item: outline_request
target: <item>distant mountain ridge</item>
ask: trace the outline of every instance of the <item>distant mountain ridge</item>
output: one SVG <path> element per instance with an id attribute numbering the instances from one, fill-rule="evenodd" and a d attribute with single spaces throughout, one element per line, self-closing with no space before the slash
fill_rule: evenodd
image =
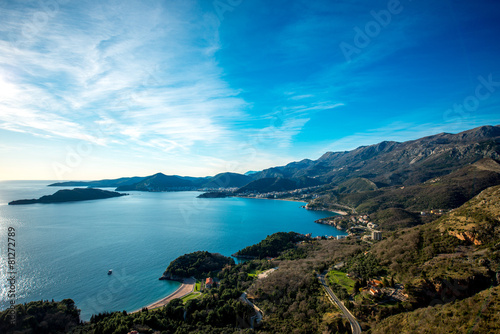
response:
<path id="1" fill-rule="evenodd" d="M 54 183 L 48 186 L 64 187 L 68 186 L 107 187 L 112 187 L 119 191 L 162 191 L 185 190 L 194 190 L 206 188 L 239 188 L 251 182 L 252 178 L 248 176 L 240 174 L 227 172 L 218 174 L 212 177 L 195 177 L 172 175 L 166 175 L 162 173 L 157 173 L 153 175 L 144 177 L 127 177 L 116 179 L 89 181 L 73 181 Z"/>
<path id="2" fill-rule="evenodd" d="M 411 185 L 418 184 L 432 178 L 447 174 L 464 166 L 475 162 L 486 157 L 500 161 L 500 125 L 495 126 L 483 126 L 456 134 L 443 133 L 414 140 L 400 143 L 398 142 L 386 141 L 373 145 L 360 147 L 351 151 L 325 153 L 317 160 L 306 159 L 298 162 L 293 162 L 283 166 L 270 168 L 253 175 L 254 179 L 274 177 L 289 178 L 296 178 L 305 176 L 316 178 L 324 183 L 333 183 L 338 184 L 352 178 L 365 178 L 375 183 L 379 187 L 395 185 Z"/>
<path id="3" fill-rule="evenodd" d="M 306 159 L 257 172 L 250 172 L 246 175 L 234 173 L 221 173 L 211 177 L 188 177 L 158 173 L 148 177 L 136 177 L 84 182 L 66 182 L 53 184 L 50 186 L 71 186 L 116 187 L 118 191 L 162 191 L 239 188 L 236 193 L 258 193 L 277 192 L 328 184 L 339 189 L 344 193 L 353 193 L 396 186 L 415 186 L 438 177 L 449 174 L 485 158 L 500 161 L 500 125 L 495 126 L 483 126 L 456 134 L 443 133 L 405 142 L 384 141 L 370 146 L 362 146 L 350 151 L 325 153 L 317 160 Z"/>

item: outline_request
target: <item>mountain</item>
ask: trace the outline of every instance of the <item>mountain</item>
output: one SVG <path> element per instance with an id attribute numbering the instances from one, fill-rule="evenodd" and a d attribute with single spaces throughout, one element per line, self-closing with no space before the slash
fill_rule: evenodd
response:
<path id="1" fill-rule="evenodd" d="M 397 187 L 388 187 L 376 190 L 353 193 L 340 193 L 333 188 L 319 189 L 315 192 L 320 196 L 309 203 L 307 208 L 316 209 L 329 209 L 329 205 L 336 208 L 338 204 L 349 206 L 360 212 L 372 213 L 390 208 L 398 208 L 416 211 L 422 211 L 436 209 L 452 209 L 461 205 L 488 187 L 500 184 L 500 164 L 492 159 L 486 158 L 457 170 L 447 175 L 431 179 L 426 182 L 416 185 Z"/>
<path id="2" fill-rule="evenodd" d="M 390 141 L 386 141 L 373 145 L 360 147 L 351 151 L 339 152 L 327 152 L 316 161 L 306 159 L 298 162 L 293 162 L 285 166 L 269 168 L 253 175 L 254 179 L 274 177 L 287 178 L 294 178 L 306 176 L 316 178 L 325 183 L 337 184 L 352 178 L 366 178 L 381 187 L 397 185 L 413 185 L 421 183 L 433 178 L 448 174 L 453 171 L 486 157 L 498 160 L 500 159 L 500 125 L 495 126 L 483 126 L 456 134 L 443 133 L 401 143 Z"/>
<path id="3" fill-rule="evenodd" d="M 196 189 L 199 185 L 196 178 L 185 178 L 177 176 L 166 175 L 162 173 L 158 173 L 151 176 L 147 177 L 143 179 L 139 182 L 129 185 L 120 186 L 115 190 L 120 191 L 140 191 L 157 192 L 173 190 L 192 190 Z"/>
<path id="4" fill-rule="evenodd" d="M 251 177 L 245 175 L 234 173 L 221 173 L 211 177 L 195 177 L 171 175 L 166 175 L 162 173 L 158 173 L 153 175 L 145 177 L 127 177 L 116 179 L 111 179 L 91 181 L 70 181 L 50 184 L 49 186 L 59 186 L 57 187 L 74 186 L 101 187 L 115 187 L 117 191 L 163 191 L 186 190 L 196 190 L 199 188 L 238 188 L 243 186 L 252 181 Z"/>
<path id="5" fill-rule="evenodd" d="M 289 179 L 281 178 L 264 178 L 253 181 L 237 190 L 237 193 L 246 193 L 251 192 L 264 193 L 278 191 L 286 191 L 291 190 L 296 188 L 296 183 Z"/>
<path id="6" fill-rule="evenodd" d="M 392 231 L 400 229 L 405 228 L 411 227 L 419 225 L 423 223 L 423 217 L 418 213 L 413 212 L 406 210 L 398 208 L 390 208 L 378 211 L 370 216 L 371 220 L 378 225 L 378 229 L 385 231 Z"/>
<path id="7" fill-rule="evenodd" d="M 7 203 L 10 205 L 20 205 L 25 204 L 44 203 L 42 204 L 55 203 L 81 201 L 110 198 L 124 196 L 127 194 L 122 194 L 117 192 L 113 192 L 99 189 L 85 188 L 76 188 L 71 190 L 60 190 L 53 194 L 44 196 L 38 199 L 30 199 L 18 200 Z"/>
<path id="8" fill-rule="evenodd" d="M 67 187 L 65 186 L 78 187 L 100 187 L 98 188 L 107 187 L 111 187 L 115 188 L 121 186 L 134 184 L 141 181 L 146 177 L 125 177 L 121 178 L 115 179 L 110 179 L 95 181 L 73 181 L 54 183 L 47 186 Z"/>
<path id="9" fill-rule="evenodd" d="M 196 190 L 200 188 L 237 188 L 247 184 L 252 180 L 250 177 L 240 174 L 234 173 L 220 173 L 213 177 L 186 177 L 166 175 L 162 173 L 158 173 L 145 178 L 134 184 L 118 187 L 116 191 L 143 191 L 156 192 L 182 190 Z"/>
<path id="10" fill-rule="evenodd" d="M 373 191 L 378 189 L 377 185 L 376 184 L 369 180 L 364 178 L 353 178 L 339 184 L 338 188 L 337 189 L 339 193 L 355 193 L 367 191 Z"/>
<path id="11" fill-rule="evenodd" d="M 252 178 L 246 175 L 239 174 L 235 173 L 220 173 L 211 178 L 210 178 L 208 182 L 202 185 L 203 188 L 239 188 L 246 185 L 252 181 Z"/>
<path id="12" fill-rule="evenodd" d="M 202 178 L 174 176 L 168 176 L 161 173 L 146 177 L 120 178 L 121 179 L 83 182 L 71 182 L 55 183 L 50 186 L 80 186 L 103 187 L 116 186 L 117 190 L 126 191 L 133 190 L 150 191 L 195 190 L 202 188 L 241 188 L 237 193 L 284 191 L 326 184 L 322 191 L 330 190 L 345 195 L 345 201 L 355 206 L 360 205 L 359 199 L 363 196 L 370 198 L 385 195 L 392 197 L 388 192 L 405 185 L 406 191 L 393 194 L 403 193 L 403 197 L 414 196 L 415 192 L 426 193 L 430 188 L 411 188 L 421 186 L 425 183 L 448 175 L 486 158 L 491 159 L 490 164 L 500 160 L 500 125 L 496 126 L 483 126 L 456 134 L 443 133 L 405 142 L 384 141 L 374 145 L 360 147 L 351 151 L 325 153 L 317 160 L 307 159 L 245 175 L 233 173 L 224 173 L 211 177 Z M 458 203 L 462 203 L 478 192 L 474 189 L 491 185 L 484 177 L 484 173 L 471 170 L 462 170 L 464 180 L 473 176 L 477 181 L 476 174 L 486 183 L 473 188 L 470 194 L 465 194 L 457 174 L 454 185 L 458 192 L 449 184 L 445 187 L 441 184 L 432 191 L 435 195 L 438 188 L 444 191 L 452 190 L 444 197 L 457 196 L 459 200 L 449 199 L 443 200 L 442 208 Z M 426 206 L 414 205 L 415 209 Z M 493 172 L 486 166 L 488 172 Z"/>
<path id="13" fill-rule="evenodd" d="M 253 181 L 242 187 L 236 191 L 237 194 L 250 193 L 260 193 L 277 192 L 281 192 L 310 187 L 316 186 L 321 183 L 319 181 L 311 178 L 305 177 L 294 179 L 283 178 L 277 177 L 271 177 L 269 178 L 264 178 Z"/>

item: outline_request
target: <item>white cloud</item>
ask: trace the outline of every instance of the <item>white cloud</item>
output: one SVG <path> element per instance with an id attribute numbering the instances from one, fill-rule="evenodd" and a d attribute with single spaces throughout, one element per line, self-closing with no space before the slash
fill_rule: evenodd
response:
<path id="1" fill-rule="evenodd" d="M 239 92 L 231 88 L 220 78 L 221 72 L 213 58 L 214 52 L 219 48 L 217 27 L 209 16 L 202 16 L 190 2 L 143 4 L 126 1 L 110 8 L 106 5 L 73 7 L 71 3 L 60 7 L 57 18 L 40 27 L 36 38 L 18 44 L 20 48 L 13 47 L 12 43 L 0 40 L 0 73 L 9 72 L 9 82 L 1 76 L 0 87 L 4 88 L 0 97 L 0 120 L 4 129 L 29 132 L 34 134 L 77 139 L 101 143 L 124 144 L 128 141 L 138 145 L 172 151 L 186 152 L 199 141 L 226 147 L 238 139 L 238 135 L 231 127 L 232 123 L 244 118 L 245 101 L 238 97 Z M 20 9 L 3 21 L 3 30 L 19 30 L 36 8 L 23 16 Z M 204 41 L 199 41 L 200 32 L 203 28 Z"/>

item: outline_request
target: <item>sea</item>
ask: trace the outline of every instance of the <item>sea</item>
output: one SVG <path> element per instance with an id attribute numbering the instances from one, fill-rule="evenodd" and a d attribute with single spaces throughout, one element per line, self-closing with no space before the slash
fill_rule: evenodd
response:
<path id="1" fill-rule="evenodd" d="M 66 188 L 46 186 L 56 181 L 1 181 L 0 186 L 0 311 L 8 308 L 12 299 L 17 304 L 40 300 L 60 300 L 71 297 L 81 311 L 81 320 L 89 320 L 92 314 L 125 310 L 129 312 L 139 309 L 166 296 L 177 289 L 179 282 L 158 280 L 171 261 L 184 254 L 200 250 L 219 253 L 228 256 L 247 246 L 257 243 L 267 236 L 280 231 L 289 232 L 310 233 L 314 236 L 333 236 L 346 234 L 332 227 L 313 223 L 318 219 L 334 215 L 330 212 L 310 211 L 300 207 L 306 203 L 274 200 L 238 198 L 198 199 L 199 192 L 129 192 L 128 196 L 98 200 L 52 204 L 8 205 L 11 200 L 38 198 Z M 8 252 L 15 251 L 15 263 L 9 268 Z M 15 298 L 8 297 L 13 275 L 14 279 Z M 9 227 L 13 233 L 9 250 L 8 239 Z M 113 273 L 108 275 L 110 268 Z"/>

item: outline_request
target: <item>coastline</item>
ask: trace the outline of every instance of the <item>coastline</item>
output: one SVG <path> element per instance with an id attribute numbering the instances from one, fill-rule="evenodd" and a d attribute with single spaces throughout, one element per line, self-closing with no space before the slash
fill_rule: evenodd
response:
<path id="1" fill-rule="evenodd" d="M 234 197 L 239 198 L 251 199 L 268 200 L 274 200 L 287 201 L 292 202 L 303 203 L 307 204 L 307 202 L 302 200 L 287 198 L 273 198 L 255 197 L 238 196 L 234 196 Z"/>
<path id="2" fill-rule="evenodd" d="M 173 292 L 165 297 L 142 308 L 130 313 L 135 313 L 140 312 L 143 308 L 147 308 L 149 310 L 155 309 L 164 306 L 174 299 L 181 298 L 194 291 L 196 280 L 191 278 L 184 279 L 180 286 Z"/>

